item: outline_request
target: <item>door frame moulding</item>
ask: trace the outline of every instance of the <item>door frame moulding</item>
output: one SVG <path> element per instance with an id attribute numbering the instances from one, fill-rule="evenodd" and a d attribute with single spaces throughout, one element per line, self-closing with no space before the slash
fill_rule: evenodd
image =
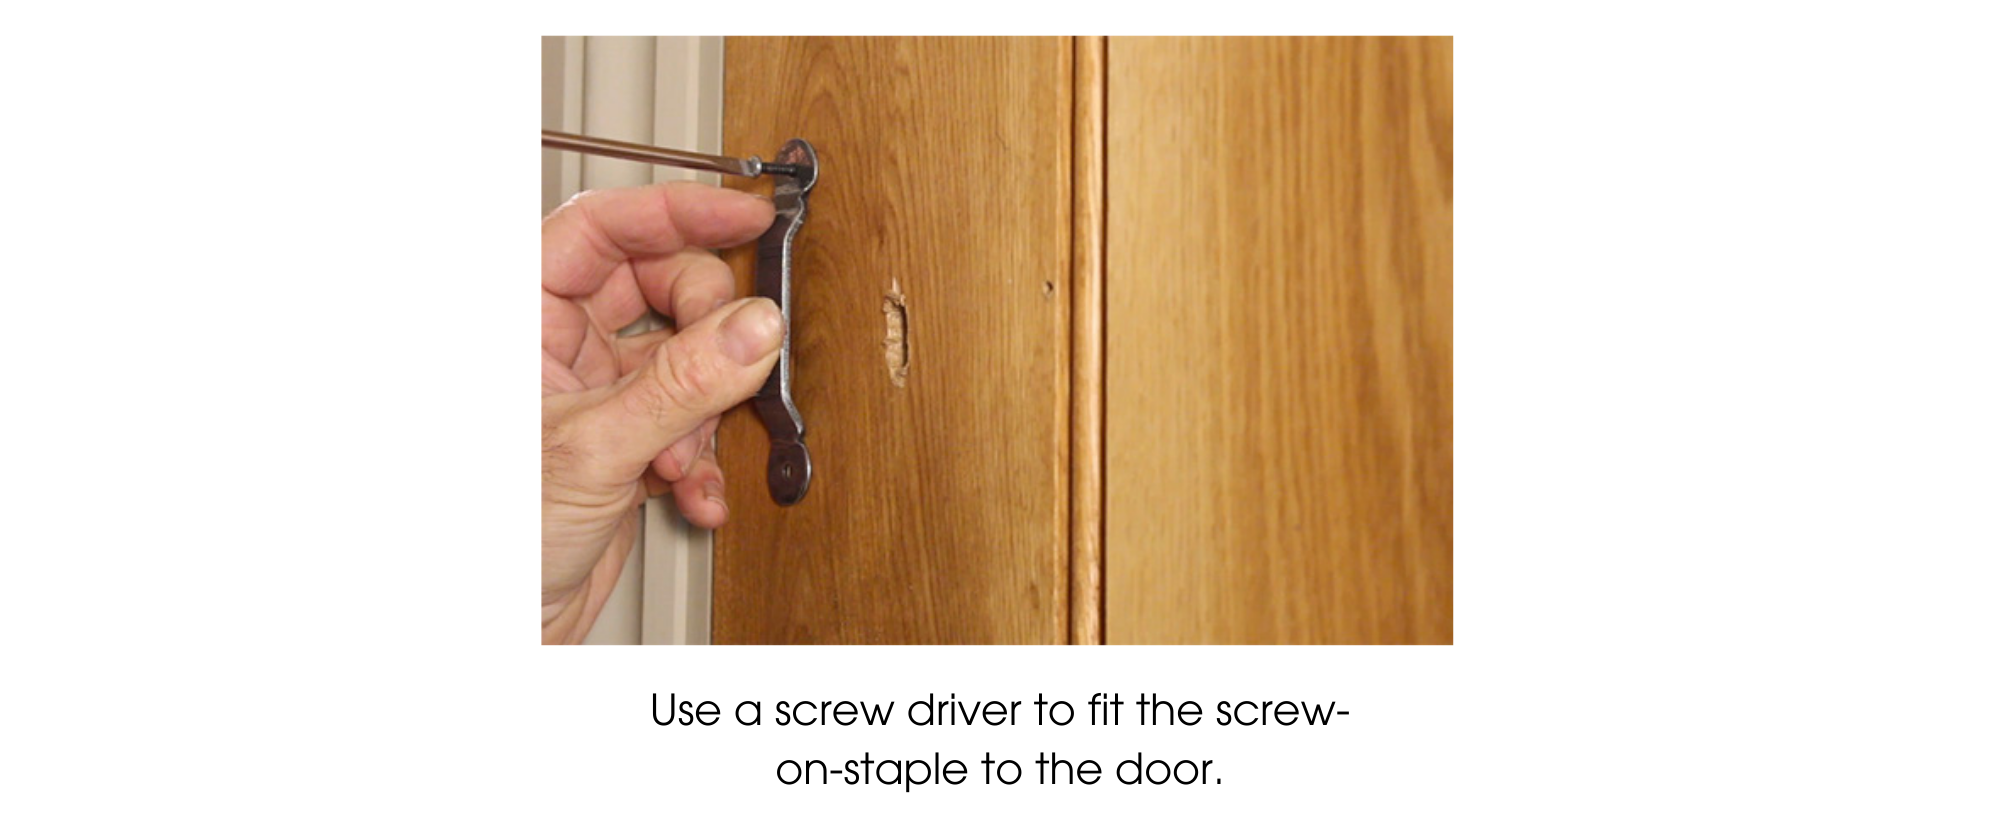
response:
<path id="1" fill-rule="evenodd" d="M 1071 468 L 1069 630 L 1068 640 L 1073 644 L 1104 644 L 1104 500 L 1105 223 L 1106 37 L 1081 35 L 1073 39 L 1072 82 L 1073 93 L 1071 322 L 1070 461 Z"/>
<path id="2" fill-rule="evenodd" d="M 649 499 L 644 510 L 644 581 L 639 643 L 648 644 L 707 644 L 711 642 L 713 533 L 688 524 L 673 505 L 671 495 Z M 713 154 L 722 154 L 723 62 L 724 39 L 719 36 L 665 36 L 657 38 L 653 106 L 653 133 L 655 144 Z M 655 165 L 654 182 L 688 180 L 720 186 L 720 175 Z"/>
<path id="3" fill-rule="evenodd" d="M 721 154 L 723 71 L 723 39 L 718 36 L 604 37 L 544 36 L 543 94 L 560 100 L 544 102 L 545 128 Z M 602 644 L 703 644 L 710 643 L 712 543 L 710 532 L 689 526 L 674 507 L 671 495 L 649 499 L 640 511 L 640 530 L 617 585 L 584 642 Z M 583 190 L 688 180 L 720 185 L 719 176 L 606 158 L 562 152 L 553 167 L 545 164 L 544 175 L 554 177 L 559 202 Z M 622 336 L 666 326 L 666 318 L 651 313 L 620 333 Z"/>

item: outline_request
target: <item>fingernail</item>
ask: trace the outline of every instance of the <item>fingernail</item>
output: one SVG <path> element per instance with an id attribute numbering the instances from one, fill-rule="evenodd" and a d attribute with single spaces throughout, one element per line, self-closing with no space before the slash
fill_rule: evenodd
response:
<path id="1" fill-rule="evenodd" d="M 777 350 L 783 338 L 783 331 L 776 305 L 767 298 L 757 297 L 749 300 L 734 311 L 720 324 L 724 354 L 741 366 L 754 365 Z"/>
<path id="2" fill-rule="evenodd" d="M 709 481 L 702 486 L 702 493 L 707 500 L 727 509 L 727 505 L 724 496 L 724 490 L 721 484 L 715 481 Z"/>

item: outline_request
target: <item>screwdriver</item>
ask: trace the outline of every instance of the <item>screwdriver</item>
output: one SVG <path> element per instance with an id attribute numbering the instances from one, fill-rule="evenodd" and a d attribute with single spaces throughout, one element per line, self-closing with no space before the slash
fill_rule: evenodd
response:
<path id="1" fill-rule="evenodd" d="M 754 178 L 766 174 L 799 177 L 801 165 L 767 163 L 755 156 L 743 159 L 649 146 L 636 143 L 592 137 L 544 129 L 542 133 L 542 147 L 668 166 L 715 172 L 735 176 Z"/>

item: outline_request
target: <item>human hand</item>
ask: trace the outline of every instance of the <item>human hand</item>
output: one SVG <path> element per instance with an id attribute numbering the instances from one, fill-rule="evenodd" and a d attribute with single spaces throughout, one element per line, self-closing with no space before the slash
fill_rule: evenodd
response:
<path id="1" fill-rule="evenodd" d="M 732 302 L 735 284 L 731 269 L 703 247 L 727 247 L 751 240 L 773 223 L 773 205 L 753 195 L 690 183 L 585 192 L 543 220 L 543 513 L 542 618 L 544 643 L 582 641 L 614 586 L 638 528 L 637 507 L 649 496 L 671 491 L 682 514 L 692 523 L 709 529 L 723 524 L 729 515 L 712 441 L 720 413 L 753 395 L 772 370 L 784 332 L 776 306 L 762 297 Z M 671 317 L 677 328 L 619 339 L 615 333 L 643 316 L 648 306 Z"/>

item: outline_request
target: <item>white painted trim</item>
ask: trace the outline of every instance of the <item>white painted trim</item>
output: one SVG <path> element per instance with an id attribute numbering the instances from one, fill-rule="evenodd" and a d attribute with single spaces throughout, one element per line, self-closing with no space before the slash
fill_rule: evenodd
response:
<path id="1" fill-rule="evenodd" d="M 591 37 L 582 38 L 582 133 L 591 136 L 652 144 L 654 81 L 656 70 L 654 37 Z M 590 644 L 637 644 L 640 640 L 644 560 L 643 523 L 617 582 L 584 642 Z M 582 185 L 586 190 L 650 184 L 653 166 L 637 162 L 593 156 L 582 156 Z M 652 330 L 658 324 L 643 319 L 620 332 L 626 335 Z"/>
<path id="2" fill-rule="evenodd" d="M 650 501 L 645 509 L 643 606 L 641 622 L 641 644 L 705 644 L 710 642 L 710 607 L 712 591 L 712 534 L 686 524 L 667 496 Z M 652 133 L 656 145 L 721 154 L 721 37 L 657 37 Z M 719 185 L 719 175 L 654 166 L 653 181 L 693 180 Z"/>
<path id="3" fill-rule="evenodd" d="M 583 127 L 583 92 L 584 66 L 583 62 L 584 40 L 582 36 L 562 36 L 564 58 L 562 84 L 561 130 L 572 133 L 581 132 Z M 562 191 L 566 198 L 584 189 L 582 178 L 582 155 L 564 153 L 561 173 Z"/>
<path id="4" fill-rule="evenodd" d="M 541 80 L 541 128 L 561 130 L 564 103 L 563 88 L 565 56 L 564 51 L 564 37 L 544 36 L 541 40 L 542 75 Z M 562 188 L 562 170 L 567 154 L 545 148 L 541 150 L 542 178 L 541 209 L 544 217 L 557 206 L 568 192 Z"/>
<path id="5" fill-rule="evenodd" d="M 543 38 L 543 126 L 572 132 L 721 154 L 722 37 L 597 37 L 563 36 Z M 667 496 L 649 501 L 642 511 L 641 530 L 615 589 L 585 641 L 594 644 L 709 643 L 712 543 L 708 532 L 687 526 Z M 544 213 L 578 191 L 693 178 L 717 185 L 720 177 L 618 160 L 564 153 L 552 161 L 544 157 Z M 664 318 L 649 316 L 624 331 L 628 334 L 664 326 Z"/>

